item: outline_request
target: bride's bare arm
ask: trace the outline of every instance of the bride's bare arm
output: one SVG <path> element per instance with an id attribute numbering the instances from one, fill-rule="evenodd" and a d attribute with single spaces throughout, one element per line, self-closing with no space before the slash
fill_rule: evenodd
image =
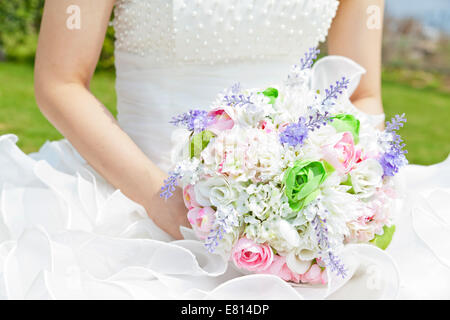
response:
<path id="1" fill-rule="evenodd" d="M 360 84 L 351 99 L 354 104 L 361 110 L 370 114 L 379 114 L 383 113 L 381 93 L 381 58 L 382 36 L 382 28 L 384 4 L 384 0 L 341 0 L 337 13 L 329 32 L 328 44 L 329 54 L 346 56 L 357 62 L 365 68 L 367 72 L 362 78 Z"/>
<path id="2" fill-rule="evenodd" d="M 166 203 L 157 196 L 166 175 L 155 166 L 118 125 L 116 121 L 106 108 L 93 96 L 89 89 L 89 84 L 97 64 L 114 2 L 113 0 L 94 1 L 90 0 L 46 0 L 35 65 L 35 93 L 37 102 L 42 112 L 73 145 L 88 162 L 94 168 L 113 185 L 118 188 L 128 197 L 144 206 L 152 219 L 163 229 L 177 238 L 181 237 L 178 228 L 180 224 L 187 225 L 185 211 L 179 190 L 174 199 Z M 69 16 L 66 11 L 71 4 L 80 7 L 81 29 L 71 29 L 66 26 L 66 21 Z"/>

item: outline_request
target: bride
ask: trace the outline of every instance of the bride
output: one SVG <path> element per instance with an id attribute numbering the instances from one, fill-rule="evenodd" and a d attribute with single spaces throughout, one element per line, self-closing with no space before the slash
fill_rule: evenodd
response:
<path id="1" fill-rule="evenodd" d="M 330 57 L 318 62 L 315 72 L 327 83 L 344 74 L 359 84 L 350 98 L 355 107 L 380 127 L 384 118 L 381 97 L 381 27 L 369 28 L 367 24 L 369 6 L 382 15 L 384 0 L 266 0 L 262 1 L 248 0 L 46 0 L 35 65 L 35 94 L 40 110 L 68 140 L 46 143 L 37 154 L 24 155 L 16 146 L 17 136 L 5 135 L 0 137 L 0 180 L 1 184 L 0 229 L 0 294 L 5 299 L 158 299 L 249 298 L 253 299 L 350 298 L 450 298 L 450 221 L 446 206 L 450 186 L 448 182 L 450 166 L 448 161 L 431 167 L 408 166 L 400 176 L 408 187 L 406 205 L 400 210 L 397 221 L 397 233 L 387 253 L 374 252 L 362 246 L 354 250 L 358 266 L 350 279 L 329 288 L 292 286 L 271 275 L 242 275 L 216 257 L 207 255 L 202 246 L 190 233 L 181 191 L 166 203 L 158 196 L 170 164 L 171 134 L 170 117 L 194 107 L 208 105 L 219 91 L 238 81 L 248 87 L 261 87 L 282 81 L 289 68 L 307 48 L 315 46 L 328 36 L 329 53 L 353 59 Z M 117 121 L 88 89 L 96 66 L 112 9 L 114 13 L 117 104 L 118 117 Z M 67 8 L 73 4 L 79 9 L 80 28 L 67 28 Z"/>

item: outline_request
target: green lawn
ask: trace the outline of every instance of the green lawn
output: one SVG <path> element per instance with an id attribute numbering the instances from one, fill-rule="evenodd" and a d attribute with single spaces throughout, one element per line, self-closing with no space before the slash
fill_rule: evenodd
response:
<path id="1" fill-rule="evenodd" d="M 404 84 L 392 82 L 385 80 L 383 83 L 383 101 L 387 119 L 398 113 L 405 113 L 408 121 L 404 128 L 400 131 L 407 145 L 408 153 L 407 158 L 411 163 L 420 164 L 432 164 L 443 160 L 450 154 L 450 128 L 449 124 L 450 116 L 450 93 L 446 93 L 427 88 L 421 89 L 416 89 Z"/>
<path id="2" fill-rule="evenodd" d="M 395 80 L 395 77 L 385 73 L 383 84 L 383 97 L 385 110 L 388 118 L 397 113 L 406 113 L 409 122 L 401 132 L 405 139 L 409 150 L 408 158 L 411 163 L 422 164 L 431 164 L 444 160 L 450 152 L 450 136 L 448 122 L 450 118 L 450 93 L 432 87 L 414 88 L 409 85 Z M 62 137 L 41 114 L 34 101 L 33 86 L 33 71 L 31 66 L 26 64 L 0 63 L 0 134 L 13 133 L 20 137 L 19 146 L 26 152 L 37 151 L 46 140 L 60 139 Z M 95 75 L 92 85 L 92 91 L 114 114 L 116 101 L 114 86 L 114 74 L 105 72 L 100 72 Z"/>

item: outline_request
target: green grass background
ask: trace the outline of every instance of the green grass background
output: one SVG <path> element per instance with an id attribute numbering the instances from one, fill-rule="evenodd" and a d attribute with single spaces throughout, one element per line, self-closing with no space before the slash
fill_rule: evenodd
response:
<path id="1" fill-rule="evenodd" d="M 398 72 L 393 70 L 383 72 L 383 101 L 387 119 L 398 113 L 406 113 L 408 120 L 406 127 L 400 131 L 407 144 L 409 162 L 417 164 L 432 164 L 444 160 L 450 152 L 450 135 L 449 131 L 450 109 L 450 92 L 442 89 L 438 79 L 422 86 L 418 86 L 408 81 L 399 80 Z M 45 141 L 61 139 L 62 137 L 40 112 L 35 103 L 33 88 L 33 67 L 29 64 L 7 63 L 0 63 L 0 134 L 11 133 L 16 134 L 19 138 L 19 146 L 27 153 L 37 151 Z M 114 73 L 103 71 L 95 74 L 91 87 L 92 93 L 116 115 L 116 100 L 114 84 Z"/>

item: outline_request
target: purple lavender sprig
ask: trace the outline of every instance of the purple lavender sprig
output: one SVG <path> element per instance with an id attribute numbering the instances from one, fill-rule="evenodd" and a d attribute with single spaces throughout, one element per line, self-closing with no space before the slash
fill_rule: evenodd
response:
<path id="1" fill-rule="evenodd" d="M 316 233 L 316 236 L 319 247 L 322 249 L 328 250 L 329 249 L 328 230 L 326 226 L 326 219 L 321 219 L 317 214 L 313 220 L 312 219 L 312 224 Z"/>
<path id="2" fill-rule="evenodd" d="M 327 256 L 323 259 L 327 267 L 329 267 L 331 271 L 344 278 L 347 276 L 347 271 L 340 258 L 332 253 L 330 250 L 327 254 Z"/>
<path id="3" fill-rule="evenodd" d="M 311 68 L 314 62 L 314 61 L 317 57 L 317 56 L 320 52 L 320 50 L 315 47 L 311 47 L 304 55 L 304 58 L 301 58 L 300 61 L 300 69 L 303 70 Z"/>
<path id="4" fill-rule="evenodd" d="M 308 121 L 306 124 L 309 130 L 314 131 L 315 129 L 319 129 L 320 127 L 324 126 L 333 121 L 329 112 L 325 111 L 322 115 L 318 110 L 314 115 L 310 116 Z"/>
<path id="5" fill-rule="evenodd" d="M 229 206 L 218 208 L 215 215 L 215 220 L 214 225 L 212 229 L 206 239 L 204 245 L 209 252 L 214 252 L 218 245 L 220 240 L 222 240 L 225 235 L 231 232 L 234 232 L 235 228 L 239 226 L 239 219 L 236 210 L 230 204 Z"/>
<path id="6" fill-rule="evenodd" d="M 299 145 L 303 145 L 304 141 L 308 136 L 308 132 L 318 129 L 323 126 L 332 121 L 331 115 L 327 112 L 321 113 L 317 111 L 314 115 L 310 116 L 307 122 L 304 117 L 300 117 L 298 122 L 288 125 L 283 132 L 281 132 L 279 137 L 282 144 L 287 144 L 293 147 Z"/>
<path id="7" fill-rule="evenodd" d="M 182 176 L 180 172 L 178 170 L 174 170 L 176 171 L 170 172 L 170 176 L 166 179 L 164 181 L 164 185 L 161 189 L 160 197 L 165 199 L 166 200 L 167 200 L 172 196 L 174 191 L 176 190 L 176 186 L 178 185 L 178 181 L 180 180 Z"/>
<path id="8" fill-rule="evenodd" d="M 400 168 L 407 164 L 408 164 L 408 160 L 406 158 L 404 154 L 400 154 L 393 150 L 390 150 L 390 151 L 383 153 L 379 160 L 379 162 L 383 169 L 383 176 L 391 176 L 391 177 L 398 173 Z"/>
<path id="9" fill-rule="evenodd" d="M 402 127 L 403 127 L 407 120 L 404 113 L 401 115 L 395 115 L 391 120 L 386 122 L 386 127 L 385 131 L 389 132 L 393 132 L 397 131 Z"/>
<path id="10" fill-rule="evenodd" d="M 316 238 L 320 249 L 321 249 L 322 259 L 327 267 L 329 267 L 331 271 L 335 273 L 343 278 L 345 278 L 347 274 L 345 266 L 343 265 L 338 256 L 337 256 L 332 252 L 331 247 L 328 236 L 328 229 L 326 225 L 326 219 L 323 219 L 317 214 L 311 222 L 316 234 Z"/>
<path id="11" fill-rule="evenodd" d="M 230 93 L 237 95 L 235 94 L 239 94 L 242 90 L 241 84 L 238 82 L 234 84 L 229 88 L 231 89 L 228 89 L 232 92 Z"/>
<path id="12" fill-rule="evenodd" d="M 304 58 L 300 58 L 300 63 L 293 65 L 291 72 L 288 75 L 286 83 L 287 85 L 292 87 L 300 85 L 306 81 L 307 81 L 304 75 L 304 71 L 311 68 L 317 56 L 321 51 L 315 47 L 311 47 L 304 55 Z"/>
<path id="13" fill-rule="evenodd" d="M 226 221 L 225 218 L 223 219 L 217 219 L 215 223 L 215 228 L 211 229 L 209 234 L 206 239 L 204 245 L 208 252 L 213 253 L 219 244 L 219 241 L 223 239 L 225 232 Z"/>
<path id="14" fill-rule="evenodd" d="M 212 120 L 212 117 L 209 116 L 207 111 L 203 110 L 190 110 L 190 111 L 177 116 L 171 119 L 170 123 L 176 126 L 182 126 L 186 127 L 189 131 L 199 132 L 204 131 L 209 124 Z"/>
<path id="15" fill-rule="evenodd" d="M 251 95 L 246 95 L 242 94 L 242 87 L 240 83 L 239 82 L 234 84 L 227 90 L 226 90 L 224 95 L 222 99 L 224 103 L 225 103 L 229 106 L 242 107 L 253 103 L 251 100 Z"/>
<path id="16" fill-rule="evenodd" d="M 348 89 L 348 87 L 350 80 L 342 76 L 341 80 L 336 81 L 336 85 L 330 85 L 329 89 L 325 89 L 325 97 L 322 101 L 321 105 L 326 105 L 333 104 L 332 100 L 334 100 L 338 98 L 339 97 L 337 96 L 342 94 L 344 90 Z"/>
<path id="17" fill-rule="evenodd" d="M 230 95 L 224 95 L 223 100 L 228 106 L 241 107 L 247 106 L 253 104 L 251 100 L 251 95 L 247 96 L 239 93 L 233 93 Z"/>
<path id="18" fill-rule="evenodd" d="M 386 124 L 385 134 L 390 137 L 389 142 L 389 147 L 387 151 L 380 156 L 379 162 L 383 168 L 384 176 L 393 176 L 398 172 L 400 168 L 408 163 L 405 154 L 407 154 L 407 150 L 404 149 L 406 146 L 401 137 L 397 132 L 406 122 L 405 114 L 397 115 L 390 120 Z"/>

